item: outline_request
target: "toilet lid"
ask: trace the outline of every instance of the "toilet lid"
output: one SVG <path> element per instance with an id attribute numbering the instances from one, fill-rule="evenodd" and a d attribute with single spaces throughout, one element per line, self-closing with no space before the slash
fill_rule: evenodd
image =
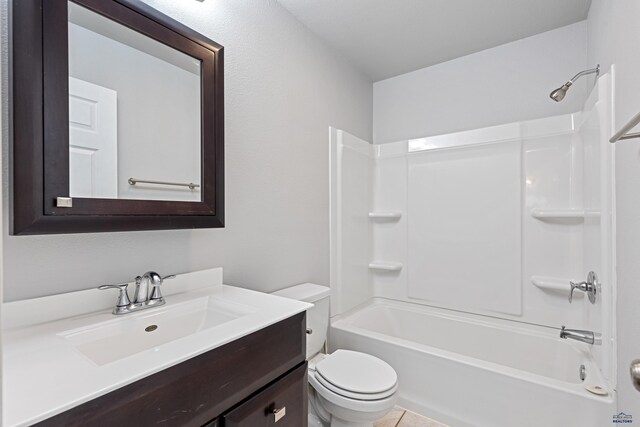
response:
<path id="1" fill-rule="evenodd" d="M 385 362 L 376 357 L 363 353 L 345 350 L 338 350 L 316 364 L 316 378 L 325 385 L 341 394 L 355 395 L 375 395 L 375 398 L 383 398 L 393 393 L 397 387 L 397 376 L 395 370 Z"/>

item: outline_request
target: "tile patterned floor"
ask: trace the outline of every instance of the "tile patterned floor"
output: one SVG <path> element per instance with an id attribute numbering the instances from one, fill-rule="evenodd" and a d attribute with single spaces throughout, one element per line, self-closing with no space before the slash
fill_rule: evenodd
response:
<path id="1" fill-rule="evenodd" d="M 424 417 L 400 407 L 396 406 L 383 418 L 374 423 L 374 427 L 449 427 L 443 424 L 428 418 Z"/>

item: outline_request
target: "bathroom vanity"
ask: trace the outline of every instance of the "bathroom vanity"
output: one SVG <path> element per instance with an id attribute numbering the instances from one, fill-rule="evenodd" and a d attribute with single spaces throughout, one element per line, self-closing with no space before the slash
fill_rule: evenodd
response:
<path id="1" fill-rule="evenodd" d="M 298 427 L 305 425 L 307 416 L 307 384 L 304 352 L 305 316 L 301 313 L 184 362 L 140 380 L 41 422 L 41 426 L 85 426 L 89 425 L 148 426 L 166 423 L 170 425 L 217 426 L 247 426 L 272 425 Z"/>
<path id="2" fill-rule="evenodd" d="M 5 344 L 4 350 L 5 426 L 80 426 L 93 425 L 142 426 L 162 424 L 174 426 L 307 426 L 307 372 L 305 359 L 306 329 L 305 311 L 309 304 L 222 284 L 221 268 L 180 275 L 165 287 L 166 306 L 120 316 L 111 314 L 116 297 L 96 289 L 6 304 L 3 315 Z"/>

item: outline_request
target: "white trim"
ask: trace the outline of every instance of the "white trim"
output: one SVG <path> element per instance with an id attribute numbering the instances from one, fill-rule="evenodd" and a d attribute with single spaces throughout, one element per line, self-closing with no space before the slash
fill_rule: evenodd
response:
<path id="1" fill-rule="evenodd" d="M 582 120 L 580 113 L 576 113 L 526 121 L 482 128 L 459 132 L 408 140 L 408 153 L 428 150 L 450 148 L 471 145 L 508 141 L 569 133 L 573 132 L 577 129 L 575 125 Z"/>

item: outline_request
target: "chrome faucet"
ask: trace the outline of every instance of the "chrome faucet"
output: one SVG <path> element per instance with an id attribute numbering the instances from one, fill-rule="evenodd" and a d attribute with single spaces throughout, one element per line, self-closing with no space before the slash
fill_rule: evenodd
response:
<path id="1" fill-rule="evenodd" d="M 600 334 L 585 330 L 570 329 L 566 329 L 565 326 L 562 326 L 560 332 L 560 338 L 565 339 L 571 339 L 575 340 L 589 344 L 601 345 L 602 341 Z"/>
<path id="2" fill-rule="evenodd" d="M 156 305 L 158 301 L 162 299 L 159 288 L 162 283 L 163 279 L 157 272 L 149 271 L 142 275 L 135 278 L 136 287 L 134 299 L 134 303 L 142 303 L 147 302 Z M 150 286 L 153 289 L 151 299 L 149 296 L 149 290 Z M 160 297 L 153 298 L 153 294 L 157 293 Z"/>
<path id="3" fill-rule="evenodd" d="M 101 290 L 116 288 L 120 291 L 116 306 L 113 310 L 113 314 L 120 315 L 142 310 L 156 306 L 160 306 L 166 303 L 161 293 L 160 287 L 165 279 L 175 279 L 175 275 L 161 277 L 157 272 L 149 271 L 142 275 L 135 278 L 136 288 L 133 302 L 130 301 L 128 293 L 128 283 L 113 285 L 104 285 L 97 288 Z"/>

